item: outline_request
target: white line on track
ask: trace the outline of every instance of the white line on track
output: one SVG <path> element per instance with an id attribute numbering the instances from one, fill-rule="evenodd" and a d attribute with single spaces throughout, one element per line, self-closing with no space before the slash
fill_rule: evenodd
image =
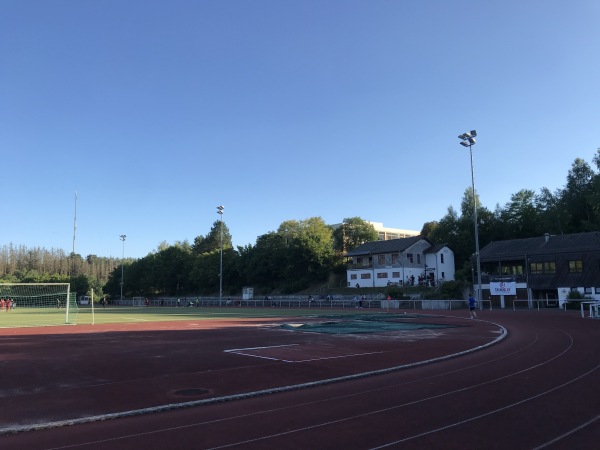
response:
<path id="1" fill-rule="evenodd" d="M 340 359 L 350 357 L 384 353 L 382 352 L 368 352 L 324 357 L 320 357 L 298 360 L 288 360 L 275 357 L 271 357 L 250 353 L 250 351 L 287 347 L 297 346 L 300 344 L 287 344 L 283 345 L 280 345 L 257 347 L 234 349 L 224 350 L 224 352 L 263 359 L 285 362 L 286 363 L 299 363 L 326 360 Z"/>
<path id="2" fill-rule="evenodd" d="M 296 346 L 300 344 L 281 344 L 283 345 L 266 346 L 258 347 L 242 348 L 236 349 L 224 350 L 224 352 L 240 352 L 252 350 L 257 350 L 275 348 L 287 347 Z"/>

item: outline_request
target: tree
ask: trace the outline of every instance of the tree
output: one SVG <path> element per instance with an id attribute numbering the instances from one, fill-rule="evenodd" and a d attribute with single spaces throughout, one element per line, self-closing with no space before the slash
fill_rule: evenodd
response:
<path id="1" fill-rule="evenodd" d="M 323 280 L 335 264 L 335 257 L 333 247 L 333 240 L 331 228 L 319 217 L 314 217 L 295 223 L 293 237 L 288 241 L 288 255 L 286 269 L 283 274 L 286 280 L 286 291 L 291 292 L 300 290 L 308 286 L 311 281 Z M 289 231 L 287 227 L 283 227 L 284 232 Z"/>
<path id="2" fill-rule="evenodd" d="M 523 189 L 511 196 L 511 200 L 506 205 L 504 209 L 500 214 L 501 221 L 507 226 L 505 229 L 507 233 L 503 238 L 508 239 L 531 237 L 541 234 L 538 228 L 538 222 L 539 215 L 535 203 L 535 191 Z"/>
<path id="3" fill-rule="evenodd" d="M 70 288 L 71 292 L 77 293 L 78 296 L 83 295 L 88 295 L 90 288 L 90 283 L 88 279 L 85 275 L 78 275 L 70 278 Z"/>
<path id="4" fill-rule="evenodd" d="M 270 232 L 257 238 L 256 245 L 243 248 L 241 252 L 242 277 L 246 284 L 261 287 L 268 292 L 274 290 L 277 286 L 282 284 L 284 280 L 283 274 L 288 264 L 288 243 L 283 235 L 275 232 Z"/>
<path id="5" fill-rule="evenodd" d="M 195 238 L 192 248 L 193 253 L 197 255 L 205 253 L 209 253 L 215 250 L 221 250 L 221 225 L 223 228 L 223 234 L 222 236 L 223 248 L 233 248 L 231 235 L 225 222 L 218 220 L 213 223 L 213 225 L 206 237 L 201 235 Z"/>
<path id="6" fill-rule="evenodd" d="M 562 202 L 568 214 L 568 232 L 587 231 L 592 231 L 594 222 L 592 200 L 594 196 L 592 189 L 593 185 L 594 173 L 590 166 L 582 159 L 576 158 L 567 176 L 567 183 L 563 193 Z"/>
<path id="7" fill-rule="evenodd" d="M 430 237 L 434 234 L 436 229 L 439 225 L 440 224 L 436 221 L 433 221 L 429 222 L 425 222 L 422 228 L 420 233 L 422 236 L 431 240 Z"/>
<path id="8" fill-rule="evenodd" d="M 378 235 L 373 225 L 365 221 L 359 217 L 353 217 L 351 218 L 345 218 L 340 226 L 333 230 L 333 244 L 336 251 L 343 253 L 349 252 L 358 246 L 367 242 L 377 241 Z"/>
<path id="9" fill-rule="evenodd" d="M 543 187 L 535 198 L 535 202 L 538 215 L 539 228 L 545 233 L 547 232 L 553 234 L 563 234 L 564 227 L 562 223 L 566 221 L 567 213 L 563 208 L 561 200 L 562 196 L 562 191 L 558 190 L 554 193 L 550 192 L 549 188 Z"/>
<path id="10" fill-rule="evenodd" d="M 600 148 L 598 148 L 594 156 L 593 161 L 596 167 L 597 173 L 595 173 L 591 182 L 591 193 L 589 199 L 591 210 L 593 224 L 591 225 L 596 229 L 600 229 Z"/>

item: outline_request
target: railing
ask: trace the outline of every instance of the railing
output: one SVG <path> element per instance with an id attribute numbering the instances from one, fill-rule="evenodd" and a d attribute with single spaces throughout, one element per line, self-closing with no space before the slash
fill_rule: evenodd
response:
<path id="1" fill-rule="evenodd" d="M 328 296 L 328 298 L 319 298 L 303 296 L 267 296 L 262 298 L 248 299 L 243 299 L 239 297 L 199 297 L 188 297 L 176 298 L 170 297 L 158 298 L 154 298 L 149 301 L 149 306 L 170 307 L 271 307 L 298 308 L 356 308 L 360 307 L 367 308 L 379 308 L 382 294 L 378 294 L 378 296 L 370 298 L 363 299 L 357 296 Z M 131 306 L 131 300 L 121 303 L 117 301 L 112 304 L 126 306 Z"/>
<path id="2" fill-rule="evenodd" d="M 488 284 L 491 282 L 509 281 L 513 281 L 517 283 L 525 283 L 527 278 L 523 275 L 500 275 L 482 274 L 482 284 Z"/>
<path id="3" fill-rule="evenodd" d="M 539 312 L 541 306 L 550 307 L 551 302 L 555 307 L 559 300 L 537 299 L 530 299 L 532 300 L 524 299 L 514 299 L 513 302 L 513 310 L 516 311 L 518 303 L 525 303 L 529 307 L 530 302 L 532 305 L 535 303 L 535 307 Z"/>
<path id="4" fill-rule="evenodd" d="M 398 300 L 383 300 L 381 303 L 381 307 L 386 310 L 393 309 L 410 309 L 433 310 L 447 310 L 468 309 L 468 302 L 465 300 L 429 300 L 412 298 L 414 299 Z M 478 307 L 480 310 L 487 309 L 492 310 L 492 304 L 490 300 L 482 300 Z"/>
<path id="5" fill-rule="evenodd" d="M 243 299 L 239 297 L 185 297 L 178 298 L 174 297 L 150 298 L 148 306 L 153 307 L 180 307 L 185 308 L 194 307 L 263 307 L 286 308 L 327 308 L 331 309 L 342 308 L 395 309 L 447 310 L 466 309 L 469 304 L 464 300 L 427 300 L 419 298 L 414 298 L 403 300 L 386 300 L 384 293 L 380 293 L 370 298 L 363 298 L 362 296 L 332 295 L 325 298 L 317 298 L 310 296 L 268 296 L 258 299 Z M 117 299 L 110 304 L 122 306 L 132 306 L 132 299 L 126 299 L 122 301 Z M 491 301 L 483 299 L 479 305 L 479 309 L 492 309 Z"/>

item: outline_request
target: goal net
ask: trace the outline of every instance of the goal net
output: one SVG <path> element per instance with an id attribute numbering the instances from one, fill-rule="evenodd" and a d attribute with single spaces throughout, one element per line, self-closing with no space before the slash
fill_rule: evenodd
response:
<path id="1" fill-rule="evenodd" d="M 78 313 L 78 307 L 75 293 L 70 293 L 70 283 L 0 283 L 0 327 L 18 327 L 75 324 Z"/>
<path id="2" fill-rule="evenodd" d="M 133 301 L 132 302 L 133 306 L 140 307 L 145 306 L 145 298 L 143 297 L 133 297 Z"/>

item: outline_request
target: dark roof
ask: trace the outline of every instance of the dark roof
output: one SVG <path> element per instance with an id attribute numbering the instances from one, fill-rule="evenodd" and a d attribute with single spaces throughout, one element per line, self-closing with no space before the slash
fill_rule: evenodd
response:
<path id="1" fill-rule="evenodd" d="M 425 250 L 425 253 L 436 253 L 443 249 L 444 247 L 448 247 L 448 244 L 446 243 L 442 243 L 444 244 L 435 244 L 431 247 L 429 249 Z"/>
<path id="2" fill-rule="evenodd" d="M 417 242 L 421 240 L 429 241 L 425 238 L 421 236 L 414 236 L 405 238 L 368 242 L 360 245 L 351 251 L 346 253 L 347 257 L 375 254 L 379 254 L 397 252 L 402 252 Z"/>
<path id="3" fill-rule="evenodd" d="M 582 252 L 594 250 L 600 250 L 600 232 L 575 233 L 574 234 L 542 236 L 538 237 L 492 242 L 480 250 L 480 260 L 507 259 L 513 258 L 518 259 L 526 256 L 557 254 L 573 252 Z"/>

